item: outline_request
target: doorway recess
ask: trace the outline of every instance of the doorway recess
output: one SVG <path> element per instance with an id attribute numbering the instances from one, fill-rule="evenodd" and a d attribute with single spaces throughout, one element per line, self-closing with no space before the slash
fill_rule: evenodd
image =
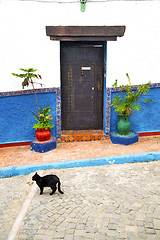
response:
<path id="1" fill-rule="evenodd" d="M 52 40 L 60 41 L 61 45 L 60 51 L 61 67 L 61 104 L 60 108 L 61 108 L 60 114 L 57 119 L 57 124 L 60 124 L 61 134 L 61 140 L 66 141 L 77 141 L 98 140 L 105 137 L 106 107 L 107 102 L 106 99 L 106 71 L 105 73 L 106 65 L 106 41 L 116 41 L 118 37 L 123 37 L 125 30 L 125 26 L 46 26 L 46 34 Z"/>

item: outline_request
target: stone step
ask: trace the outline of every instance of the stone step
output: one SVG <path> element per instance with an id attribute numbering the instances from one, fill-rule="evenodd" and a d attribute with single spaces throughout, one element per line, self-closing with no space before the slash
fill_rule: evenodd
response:
<path id="1" fill-rule="evenodd" d="M 85 141 L 90 141 L 103 140 L 107 138 L 107 136 L 105 135 L 103 130 L 64 130 L 62 131 L 61 140 L 63 142 L 71 142 L 78 141 L 76 142 Z"/>

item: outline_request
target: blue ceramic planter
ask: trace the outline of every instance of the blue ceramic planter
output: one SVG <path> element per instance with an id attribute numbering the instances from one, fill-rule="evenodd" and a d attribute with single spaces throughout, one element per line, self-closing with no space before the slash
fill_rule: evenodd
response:
<path id="1" fill-rule="evenodd" d="M 52 137 L 51 140 L 43 142 L 40 142 L 36 140 L 32 141 L 31 144 L 32 149 L 30 150 L 34 150 L 34 151 L 42 153 L 47 152 L 56 148 L 56 137 Z"/>
<path id="2" fill-rule="evenodd" d="M 122 136 L 115 134 L 117 133 L 112 132 L 111 134 L 110 132 L 110 139 L 113 144 L 129 145 L 134 143 L 138 142 L 138 135 L 137 133 L 133 133 L 133 135 L 126 137 L 128 136 Z"/>

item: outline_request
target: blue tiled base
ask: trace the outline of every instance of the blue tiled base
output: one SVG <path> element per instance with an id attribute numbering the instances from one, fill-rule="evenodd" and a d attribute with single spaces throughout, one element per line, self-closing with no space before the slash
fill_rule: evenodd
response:
<path id="1" fill-rule="evenodd" d="M 138 142 L 138 134 L 136 133 L 134 133 L 134 135 L 128 137 L 124 137 L 118 136 L 113 133 L 110 133 L 110 139 L 113 144 L 115 144 L 128 145 Z"/>
<path id="2" fill-rule="evenodd" d="M 34 150 L 34 151 L 42 153 L 47 152 L 56 148 L 56 137 L 52 137 L 51 140 L 43 142 L 38 142 L 35 138 L 35 140 L 31 142 L 31 145 L 32 149 L 30 150 Z"/>

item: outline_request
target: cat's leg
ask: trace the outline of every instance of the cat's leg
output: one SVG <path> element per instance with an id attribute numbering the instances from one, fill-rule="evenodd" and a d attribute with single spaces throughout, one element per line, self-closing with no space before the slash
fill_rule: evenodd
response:
<path id="1" fill-rule="evenodd" d="M 62 194 L 64 194 L 61 189 L 60 187 L 61 185 L 60 180 L 58 183 L 58 191 Z"/>
<path id="2" fill-rule="evenodd" d="M 51 195 L 53 195 L 55 192 L 57 188 L 56 185 L 52 185 L 51 187 L 52 191 L 50 194 Z"/>
<path id="3" fill-rule="evenodd" d="M 40 195 L 44 194 L 43 193 L 43 187 L 40 187 Z"/>

